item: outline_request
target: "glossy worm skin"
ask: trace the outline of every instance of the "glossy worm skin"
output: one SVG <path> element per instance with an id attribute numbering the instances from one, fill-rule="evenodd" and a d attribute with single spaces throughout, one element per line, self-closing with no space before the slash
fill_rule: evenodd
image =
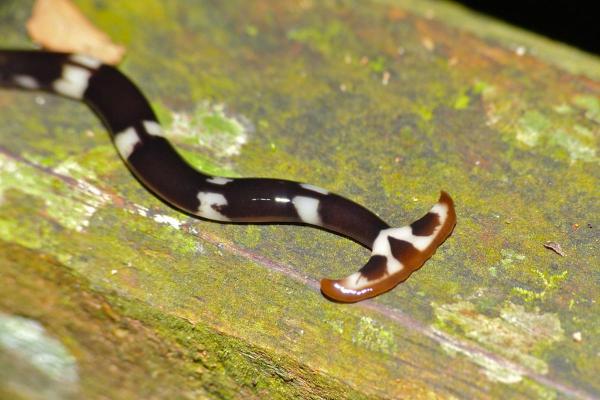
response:
<path id="1" fill-rule="evenodd" d="M 443 191 L 439 200 L 425 216 L 409 226 L 392 228 L 369 210 L 345 198 L 315 186 L 286 180 L 255 178 L 232 178 L 209 176 L 195 169 L 185 162 L 164 136 L 160 125 L 150 105 L 138 88 L 118 70 L 87 56 L 39 51 L 0 50 L 0 87 L 43 91 L 82 101 L 89 105 L 104 122 L 120 155 L 130 170 L 149 190 L 169 204 L 188 213 L 214 221 L 241 223 L 293 223 L 313 225 L 351 238 L 373 251 L 371 258 L 359 271 L 344 279 L 336 280 L 322 279 L 321 284 L 322 293 L 334 301 L 353 302 L 372 297 L 391 289 L 421 266 L 450 234 L 456 222 L 453 200 Z"/>

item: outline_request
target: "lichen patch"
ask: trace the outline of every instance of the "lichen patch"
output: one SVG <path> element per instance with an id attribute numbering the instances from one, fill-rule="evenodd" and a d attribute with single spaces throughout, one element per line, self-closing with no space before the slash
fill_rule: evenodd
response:
<path id="1" fill-rule="evenodd" d="M 363 316 L 360 320 L 356 331 L 352 339 L 353 342 L 364 346 L 372 350 L 390 354 L 395 351 L 396 346 L 393 333 L 378 322 L 369 317 Z"/>
<path id="2" fill-rule="evenodd" d="M 454 336 L 460 336 L 487 350 L 492 354 L 499 355 L 517 365 L 540 374 L 546 374 L 548 370 L 548 365 L 544 359 L 538 356 L 540 350 L 547 348 L 556 342 L 564 339 L 564 333 L 560 321 L 556 315 L 551 313 L 542 313 L 537 310 L 529 312 L 523 306 L 509 302 L 503 307 L 497 317 L 492 317 L 479 313 L 474 304 L 468 301 L 461 301 L 456 303 L 440 305 L 433 304 L 436 320 L 432 328 Z M 483 372 L 490 380 L 508 383 L 518 383 L 522 378 L 522 372 L 509 367 L 499 359 L 488 356 L 481 352 L 472 352 L 465 348 L 450 345 L 444 345 L 444 349 L 451 354 L 461 353 L 483 368 Z"/>
<path id="3" fill-rule="evenodd" d="M 4 193 L 8 190 L 16 190 L 31 196 L 40 198 L 46 206 L 45 213 L 66 228 L 81 232 L 88 227 L 90 220 L 97 210 L 105 204 L 111 201 L 111 197 L 101 189 L 88 181 L 86 177 L 94 176 L 90 171 L 86 172 L 83 167 L 72 162 L 63 164 L 52 170 L 46 170 L 32 162 L 30 164 L 13 159 L 6 155 L 0 154 L 0 193 Z M 60 181 L 71 183 L 65 187 Z"/>
<path id="4" fill-rule="evenodd" d="M 254 126 L 247 118 L 227 112 L 225 106 L 221 104 L 213 104 L 206 101 L 198 104 L 192 112 L 172 112 L 170 125 L 166 129 L 167 136 L 178 137 L 185 139 L 192 139 L 193 143 L 212 150 L 219 157 L 231 157 L 239 155 L 243 146 L 248 140 L 249 135 L 254 131 Z"/>

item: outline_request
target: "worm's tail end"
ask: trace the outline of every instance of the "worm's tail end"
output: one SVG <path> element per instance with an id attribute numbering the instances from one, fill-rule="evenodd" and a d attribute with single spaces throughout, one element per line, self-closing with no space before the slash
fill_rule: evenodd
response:
<path id="1" fill-rule="evenodd" d="M 414 271 L 418 269 L 434 254 L 436 250 L 451 234 L 456 223 L 456 215 L 452 198 L 443 190 L 438 201 L 423 217 L 409 225 L 398 228 L 390 228 L 381 230 L 374 242 L 372 248 L 372 255 L 366 264 L 358 271 L 343 279 L 334 280 L 325 278 L 321 280 L 321 291 L 328 298 L 335 301 L 347 303 L 355 302 L 378 295 L 391 289 L 401 282 L 407 279 Z"/>

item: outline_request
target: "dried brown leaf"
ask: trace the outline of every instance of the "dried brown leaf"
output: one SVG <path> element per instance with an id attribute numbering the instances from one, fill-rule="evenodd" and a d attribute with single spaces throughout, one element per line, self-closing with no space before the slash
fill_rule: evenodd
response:
<path id="1" fill-rule="evenodd" d="M 81 53 L 95 57 L 106 63 L 114 65 L 119 63 L 124 56 L 125 48 L 112 42 L 109 36 L 94 26 L 70 0 L 37 0 L 34 5 L 31 18 L 27 21 L 27 29 L 32 40 L 48 50 Z"/>
<path id="2" fill-rule="evenodd" d="M 562 249 L 562 247 L 558 243 L 550 241 L 548 241 L 543 244 L 544 247 L 552 250 L 556 253 L 563 257 L 566 256 Z"/>

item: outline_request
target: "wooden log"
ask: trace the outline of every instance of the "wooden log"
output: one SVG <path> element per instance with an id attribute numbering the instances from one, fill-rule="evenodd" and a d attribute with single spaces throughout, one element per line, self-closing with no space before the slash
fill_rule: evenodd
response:
<path id="1" fill-rule="evenodd" d="M 207 172 L 224 175 L 281 177 L 311 182 L 361 202 L 392 223 L 402 225 L 422 215 L 436 199 L 440 189 L 449 190 L 457 203 L 458 223 L 454 233 L 426 265 L 398 288 L 376 299 L 352 305 L 330 303 L 317 291 L 320 277 L 341 277 L 363 265 L 369 253 L 350 241 L 307 227 L 224 225 L 193 219 L 166 206 L 142 188 L 123 166 L 101 124 L 84 105 L 42 94 L 0 92 L 0 398 L 289 398 L 342 399 L 435 398 L 600 398 L 598 267 L 600 68 L 599 59 L 446 5 L 421 1 L 184 1 L 104 2 L 77 0 L 84 13 L 117 42 L 126 44 L 129 53 L 121 68 L 144 90 L 156 108 L 170 138 L 189 161 Z M 1 47 L 31 47 L 23 31 L 31 2 L 11 0 L 0 4 Z M 564 258 L 543 246 L 547 240 L 561 244 Z"/>

